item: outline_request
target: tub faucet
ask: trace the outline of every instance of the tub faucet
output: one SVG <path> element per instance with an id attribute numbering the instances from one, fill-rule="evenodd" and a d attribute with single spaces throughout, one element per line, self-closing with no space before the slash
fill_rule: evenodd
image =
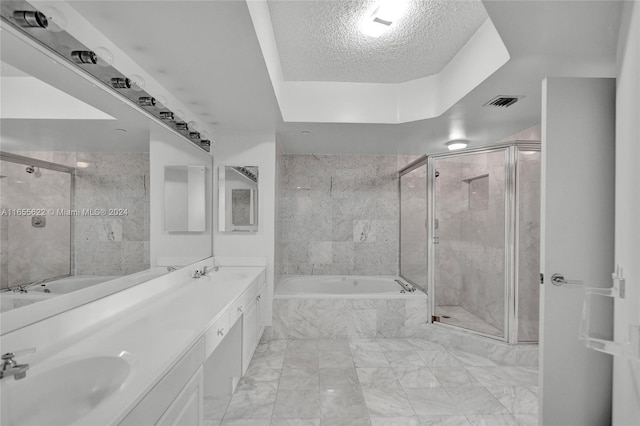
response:
<path id="1" fill-rule="evenodd" d="M 21 351 L 15 352 L 10 352 L 6 353 L 1 357 L 2 361 L 0 373 L 0 379 L 4 379 L 6 377 L 13 376 L 15 380 L 19 380 L 26 377 L 26 372 L 29 368 L 29 364 L 18 364 L 14 359 L 16 353 L 20 355 L 26 353 L 35 352 L 34 348 Z"/>
<path id="2" fill-rule="evenodd" d="M 416 291 L 415 287 L 408 285 L 397 279 L 395 280 L 393 280 L 397 283 L 402 287 L 401 293 L 412 292 Z"/>

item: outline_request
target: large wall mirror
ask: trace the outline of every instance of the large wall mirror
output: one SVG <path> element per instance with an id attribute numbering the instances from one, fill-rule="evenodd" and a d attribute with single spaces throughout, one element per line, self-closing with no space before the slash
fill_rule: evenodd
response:
<path id="1" fill-rule="evenodd" d="M 227 232 L 254 232 L 258 230 L 258 166 L 219 166 L 218 171 L 218 208 L 219 230 Z"/>
<path id="2" fill-rule="evenodd" d="M 8 332 L 166 273 L 171 269 L 212 256 L 211 195 L 200 197 L 199 234 L 186 241 L 181 235 L 173 236 L 156 223 L 161 223 L 165 195 L 163 187 L 165 166 L 179 162 L 197 167 L 201 183 L 200 192 L 212 187 L 213 161 L 211 155 L 162 127 L 95 82 L 70 69 L 58 59 L 10 31 L 2 30 L 0 56 L 1 64 L 0 187 L 0 290 L 2 335 Z M 172 250 L 179 250 L 179 259 Z"/>

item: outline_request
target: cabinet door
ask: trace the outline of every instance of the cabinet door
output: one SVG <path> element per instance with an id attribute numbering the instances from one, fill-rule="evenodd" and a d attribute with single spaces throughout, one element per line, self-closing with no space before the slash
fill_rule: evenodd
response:
<path id="1" fill-rule="evenodd" d="M 245 375 L 257 343 L 258 328 L 257 305 L 257 301 L 254 299 L 249 305 L 247 309 L 243 314 L 242 351 L 242 375 Z"/>
<path id="2" fill-rule="evenodd" d="M 200 367 L 162 416 L 156 424 L 163 426 L 199 426 L 203 424 L 203 368 Z"/>
<path id="3" fill-rule="evenodd" d="M 268 323 L 266 302 L 267 304 L 267 287 L 266 283 L 261 285 L 256 298 L 258 306 L 258 328 L 257 341 L 261 338 L 267 323 Z"/>

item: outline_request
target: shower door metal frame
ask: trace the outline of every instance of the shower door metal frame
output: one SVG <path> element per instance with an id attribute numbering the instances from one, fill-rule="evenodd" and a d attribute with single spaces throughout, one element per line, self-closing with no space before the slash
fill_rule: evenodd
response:
<path id="1" fill-rule="evenodd" d="M 402 275 L 402 271 L 401 267 L 402 263 L 402 231 L 401 233 L 402 225 L 402 186 L 401 177 L 421 167 L 426 167 L 427 177 L 429 172 L 428 165 L 428 155 L 422 155 L 398 171 L 398 195 L 399 217 L 398 231 L 399 251 L 398 264 L 400 277 L 428 295 L 428 287 L 424 288 L 410 279 Z M 428 265 L 428 261 L 430 246 L 427 238 L 426 245 L 426 255 L 425 264 L 427 268 L 427 275 L 429 272 Z M 427 183 L 427 191 L 425 194 L 427 202 L 426 220 L 429 221 L 428 196 L 428 181 Z M 431 316 L 431 312 L 427 312 L 429 319 Z"/>
<path id="2" fill-rule="evenodd" d="M 518 191 L 519 164 L 518 155 L 519 151 L 532 151 L 541 152 L 541 145 L 539 142 L 525 141 L 520 142 L 516 141 L 513 145 L 510 151 L 513 183 L 512 217 L 513 233 L 513 256 L 512 285 L 513 299 L 510 308 L 510 323 L 508 341 L 509 343 L 530 344 L 538 344 L 538 341 L 520 341 L 518 337 L 519 325 L 519 272 L 520 258 L 519 254 L 520 238 L 520 234 L 518 225 L 520 221 L 520 211 L 519 207 L 520 195 L 520 191 Z"/>
<path id="3" fill-rule="evenodd" d="M 7 152 L 0 151 L 0 161 L 5 161 L 28 166 L 33 166 L 63 173 L 69 173 L 70 177 L 70 198 L 69 202 L 71 211 L 74 209 L 75 201 L 75 187 L 76 169 L 72 167 L 67 166 L 47 161 L 19 155 Z M 75 236 L 73 215 L 69 215 L 70 225 L 70 233 L 69 231 L 70 246 L 69 274 L 52 277 L 42 280 L 43 283 L 51 280 L 73 276 L 75 267 Z M 34 283 L 29 283 L 25 285 L 30 285 Z"/>
<path id="4" fill-rule="evenodd" d="M 429 323 L 434 323 L 432 317 L 435 313 L 436 302 L 435 297 L 435 247 L 436 242 L 435 225 L 435 161 L 439 159 L 493 152 L 504 151 L 505 155 L 505 194 L 504 199 L 505 205 L 504 264 L 505 268 L 504 277 L 504 328 L 502 337 L 466 328 L 459 327 L 439 322 L 438 325 L 443 327 L 462 330 L 485 337 L 510 343 L 517 343 L 518 325 L 518 300 L 517 287 L 518 246 L 519 238 L 517 226 L 517 196 L 516 192 L 517 166 L 517 152 L 519 148 L 540 151 L 540 143 L 533 141 L 516 141 L 456 151 L 427 155 L 427 216 L 429 223 L 427 230 L 427 270 L 428 294 L 430 294 L 428 315 Z"/>

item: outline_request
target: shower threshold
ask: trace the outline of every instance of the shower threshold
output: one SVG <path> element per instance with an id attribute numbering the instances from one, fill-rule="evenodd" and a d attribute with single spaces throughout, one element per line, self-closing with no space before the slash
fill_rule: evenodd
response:
<path id="1" fill-rule="evenodd" d="M 456 305 L 443 305 L 439 306 L 436 306 L 436 316 L 440 317 L 440 322 L 445 324 L 463 328 L 480 332 L 486 334 L 498 336 L 502 336 L 504 332 L 460 306 Z"/>

